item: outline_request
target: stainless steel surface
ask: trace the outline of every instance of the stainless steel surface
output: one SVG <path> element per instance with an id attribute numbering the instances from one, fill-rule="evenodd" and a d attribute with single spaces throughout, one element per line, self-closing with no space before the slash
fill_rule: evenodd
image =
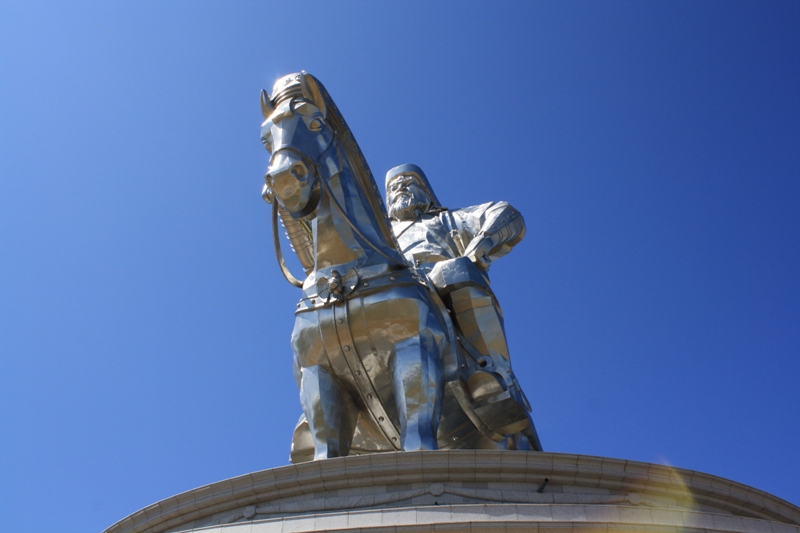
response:
<path id="1" fill-rule="evenodd" d="M 305 270 L 302 298 L 297 306 L 292 342 L 295 374 L 304 415 L 299 421 L 292 442 L 292 462 L 370 452 L 447 448 L 540 449 L 527 413 L 519 414 L 522 394 L 510 370 L 503 337 L 489 329 L 503 326 L 491 321 L 500 315 L 482 308 L 496 309 L 489 286 L 468 280 L 436 290 L 428 276 L 435 262 L 466 256 L 484 268 L 521 239 L 525 226 L 506 203 L 471 208 L 484 223 L 474 237 L 451 235 L 452 244 L 435 255 L 406 254 L 400 249 L 373 176 L 350 130 L 325 88 L 312 76 L 302 72 L 278 79 L 270 95 L 262 91 L 262 141 L 271 155 L 262 196 L 275 207 Z M 431 200 L 426 212 L 444 214 L 427 181 L 417 180 L 419 190 Z M 459 320 L 474 322 L 458 340 L 450 312 Z M 426 230 L 414 220 L 409 235 L 437 234 Z M 417 270 L 406 257 L 420 262 Z"/>
<path id="2" fill-rule="evenodd" d="M 476 407 L 470 418 L 485 433 L 492 431 L 494 441 L 501 436 L 522 432 L 533 450 L 542 448 L 529 414 L 530 405 L 512 370 L 501 308 L 489 284 L 488 270 L 492 262 L 505 255 L 525 236 L 525 225 L 521 214 L 506 202 L 495 202 L 459 209 L 447 209 L 441 205 L 427 177 L 420 167 L 405 163 L 388 171 L 386 177 L 387 202 L 395 235 L 406 258 L 428 277 L 451 313 L 459 342 L 470 370 L 466 383 L 471 402 Z"/>

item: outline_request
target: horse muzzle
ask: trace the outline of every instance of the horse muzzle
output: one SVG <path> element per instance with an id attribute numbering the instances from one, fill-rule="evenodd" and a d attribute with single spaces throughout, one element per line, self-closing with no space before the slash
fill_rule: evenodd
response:
<path id="1" fill-rule="evenodd" d="M 319 196 L 315 169 L 309 167 L 300 155 L 288 150 L 276 152 L 270 165 L 266 178 L 274 194 L 281 205 L 295 218 L 304 217 L 316 209 Z"/>

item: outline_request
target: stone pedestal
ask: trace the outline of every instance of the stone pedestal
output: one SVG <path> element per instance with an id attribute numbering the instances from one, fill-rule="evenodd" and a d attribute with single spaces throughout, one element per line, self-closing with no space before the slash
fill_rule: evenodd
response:
<path id="1" fill-rule="evenodd" d="M 541 452 L 457 450 L 453 451 L 407 452 L 347 457 L 280 467 L 228 479 L 173 496 L 139 511 L 108 528 L 105 533 L 149 533 L 201 531 L 207 533 L 273 533 L 335 531 L 347 532 L 502 531 L 596 532 L 611 531 L 800 533 L 800 508 L 764 492 L 711 475 L 659 465 L 599 457 Z"/>

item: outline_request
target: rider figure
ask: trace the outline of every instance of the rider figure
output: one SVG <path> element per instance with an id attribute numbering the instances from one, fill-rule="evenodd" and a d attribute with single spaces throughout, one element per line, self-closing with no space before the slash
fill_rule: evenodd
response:
<path id="1" fill-rule="evenodd" d="M 500 398 L 509 397 L 525 408 L 517 416 L 515 431 L 529 424 L 524 432 L 532 449 L 542 449 L 528 414 L 530 407 L 511 369 L 501 309 L 490 287 L 487 272 L 492 262 L 505 255 L 525 236 L 525 225 L 521 214 L 506 202 L 491 202 L 476 206 L 450 210 L 441 205 L 423 171 L 417 165 L 405 164 L 391 169 L 386 176 L 387 205 L 394 232 L 404 256 L 429 278 L 451 313 L 460 336 L 467 341 L 461 343 L 473 360 L 474 371 L 466 383 L 474 404 L 495 404 L 500 411 Z M 502 415 L 488 410 L 490 419 L 501 425 L 507 422 L 496 422 Z M 511 426 L 500 428 L 495 427 L 498 433 L 509 434 Z M 528 448 L 524 443 L 514 443 L 519 447 Z"/>

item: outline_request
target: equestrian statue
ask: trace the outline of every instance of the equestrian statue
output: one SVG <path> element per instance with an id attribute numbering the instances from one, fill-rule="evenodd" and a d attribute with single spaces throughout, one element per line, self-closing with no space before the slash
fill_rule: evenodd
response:
<path id="1" fill-rule="evenodd" d="M 440 449 L 509 449 L 542 450 L 527 401 L 511 368 L 500 309 L 487 281 L 488 263 L 506 253 L 525 233 L 521 215 L 503 202 L 449 212 L 439 204 L 422 170 L 412 164 L 396 168 L 387 175 L 387 193 L 394 217 L 390 220 L 373 176 L 345 120 L 323 85 L 314 77 L 302 71 L 278 79 L 271 94 L 261 91 L 262 141 L 270 156 L 262 197 L 272 205 L 273 238 L 280 268 L 287 280 L 302 290 L 291 340 L 294 372 L 303 411 L 292 438 L 291 460 L 295 463 L 353 454 Z M 304 270 L 305 279 L 294 278 L 283 260 L 278 227 L 278 218 Z"/>

